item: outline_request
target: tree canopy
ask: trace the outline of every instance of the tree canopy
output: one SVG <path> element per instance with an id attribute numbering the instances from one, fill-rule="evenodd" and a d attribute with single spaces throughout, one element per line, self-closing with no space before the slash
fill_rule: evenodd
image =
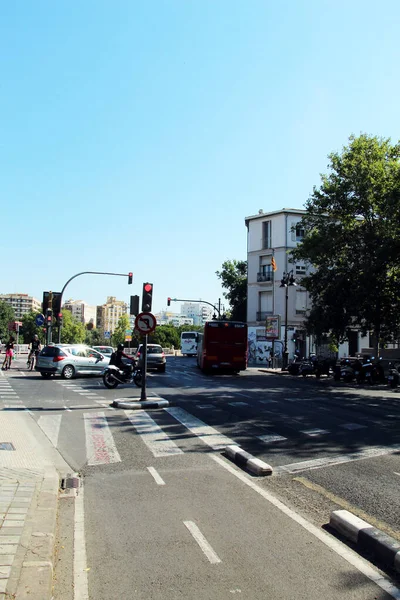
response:
<path id="1" fill-rule="evenodd" d="M 224 296 L 228 301 L 230 305 L 230 316 L 231 320 L 246 322 L 247 316 L 247 261 L 227 260 L 222 265 L 221 271 L 216 271 L 216 275 L 221 279 L 222 287 L 229 291 L 224 292 Z"/>
<path id="2" fill-rule="evenodd" d="M 307 319 L 307 328 L 318 335 L 331 332 L 337 341 L 345 339 L 349 327 L 359 327 L 363 333 L 372 331 L 378 343 L 385 343 L 399 336 L 400 281 L 400 144 L 393 144 L 389 140 L 363 134 L 358 137 L 350 136 L 348 145 L 340 153 L 336 152 L 329 154 L 328 174 L 321 175 L 321 184 L 319 188 L 315 187 L 306 204 L 306 213 L 302 219 L 305 235 L 303 240 L 292 253 L 292 260 L 305 260 L 315 268 L 302 281 L 311 296 L 313 307 Z"/>
<path id="3" fill-rule="evenodd" d="M 85 340 L 85 336 L 86 332 L 83 323 L 76 318 L 70 310 L 63 310 L 63 323 L 61 335 L 61 343 L 83 343 Z M 56 327 L 53 331 L 57 331 Z M 54 340 L 54 334 L 53 336 L 53 342 Z"/>
<path id="4" fill-rule="evenodd" d="M 15 314 L 14 310 L 11 305 L 4 301 L 0 301 L 0 338 L 1 342 L 5 342 L 9 340 L 10 334 L 8 327 L 8 323 L 15 320 Z M 15 336 L 12 331 L 11 334 Z"/>
<path id="5" fill-rule="evenodd" d="M 113 333 L 111 338 L 113 346 L 117 346 L 120 343 L 124 343 L 125 339 L 126 331 L 131 329 L 130 325 L 129 316 L 126 314 L 122 314 L 119 318 L 117 325 Z"/>

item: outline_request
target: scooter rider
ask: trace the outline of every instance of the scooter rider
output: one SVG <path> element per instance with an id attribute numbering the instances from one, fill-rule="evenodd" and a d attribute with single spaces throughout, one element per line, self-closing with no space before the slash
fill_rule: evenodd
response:
<path id="1" fill-rule="evenodd" d="M 110 361 L 110 365 L 114 365 L 120 369 L 123 370 L 125 375 L 129 376 L 131 371 L 131 365 L 124 364 L 123 358 L 129 359 L 131 361 L 135 364 L 135 358 L 124 353 L 124 343 L 119 343 L 117 347 L 117 351 L 112 354 Z"/>

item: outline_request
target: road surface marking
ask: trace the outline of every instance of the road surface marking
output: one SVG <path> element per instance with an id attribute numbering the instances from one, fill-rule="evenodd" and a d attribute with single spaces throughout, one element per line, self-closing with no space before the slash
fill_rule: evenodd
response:
<path id="1" fill-rule="evenodd" d="M 84 518 L 84 498 L 83 485 L 80 486 L 75 501 L 74 536 L 74 560 L 73 564 L 74 578 L 74 600 L 89 600 L 87 563 Z"/>
<path id="2" fill-rule="evenodd" d="M 62 415 L 46 415 L 39 417 L 38 422 L 39 426 L 51 442 L 55 448 L 57 447 L 60 428 L 61 423 Z"/>
<path id="3" fill-rule="evenodd" d="M 274 399 L 267 399 L 265 400 L 259 400 L 259 403 L 264 404 L 275 403 L 278 401 Z"/>
<path id="4" fill-rule="evenodd" d="M 159 474 L 154 467 L 147 467 L 148 470 L 158 485 L 165 485 L 165 482 Z"/>
<path id="5" fill-rule="evenodd" d="M 274 474 L 278 474 L 282 472 L 287 473 L 294 473 L 302 471 L 335 465 L 363 459 L 391 454 L 400 450 L 400 444 L 389 447 L 377 447 L 369 448 L 355 452 L 351 454 L 340 455 L 333 457 L 326 457 L 294 463 L 277 467 L 274 468 Z"/>
<path id="6" fill-rule="evenodd" d="M 231 406 L 248 406 L 248 403 L 240 401 L 235 401 L 233 402 L 228 402 L 227 404 Z"/>
<path id="7" fill-rule="evenodd" d="M 400 600 L 400 589 L 394 585 L 377 571 L 365 560 L 358 555 L 352 550 L 307 520 L 285 505 L 273 495 L 253 481 L 250 477 L 232 466 L 222 458 L 216 455 L 210 455 L 213 460 L 255 491 L 279 510 L 321 541 L 329 548 L 335 552 L 369 579 L 396 600 Z"/>
<path id="8" fill-rule="evenodd" d="M 214 408 L 214 405 L 212 404 L 201 404 L 197 405 L 197 408 L 202 409 L 209 409 Z"/>
<path id="9" fill-rule="evenodd" d="M 71 407 L 70 409 L 67 405 L 63 405 L 65 406 L 63 407 L 65 411 L 66 410 L 67 412 L 71 412 Z"/>
<path id="10" fill-rule="evenodd" d="M 97 412 L 93 413 L 84 413 L 84 422 L 86 437 L 87 465 L 107 464 L 121 462 L 121 459 L 117 449 L 111 432 L 108 425 L 104 412 Z"/>
<path id="11" fill-rule="evenodd" d="M 189 413 L 183 409 L 175 407 L 170 407 L 163 409 L 167 412 L 191 431 L 205 443 L 215 450 L 219 450 L 229 445 L 236 445 L 234 441 L 222 434 L 221 434 L 215 429 Z"/>
<path id="12" fill-rule="evenodd" d="M 355 423 L 346 423 L 348 424 L 343 424 L 339 426 L 348 430 L 357 430 L 362 428 L 366 428 L 368 426 Z"/>
<path id="13" fill-rule="evenodd" d="M 184 524 L 187 528 L 211 564 L 216 564 L 221 562 L 221 560 L 203 535 L 197 526 L 193 521 L 184 521 Z"/>
<path id="14" fill-rule="evenodd" d="M 394 474 L 400 476 L 400 473 L 394 472 Z"/>
<path id="15" fill-rule="evenodd" d="M 176 444 L 145 411 L 139 410 L 125 410 L 125 413 L 138 433 L 142 438 L 144 442 L 155 457 L 161 457 L 179 454 L 183 454 L 183 452 Z"/>
<path id="16" fill-rule="evenodd" d="M 317 428 L 313 429 L 305 430 L 303 430 L 300 432 L 310 437 L 314 437 L 330 433 L 328 430 L 321 429 Z"/>
<path id="17" fill-rule="evenodd" d="M 271 434 L 267 434 L 259 436 L 258 437 L 261 441 L 268 444 L 268 443 L 272 443 L 278 441 L 282 441 L 288 439 L 285 437 L 277 434 L 269 433 Z"/>

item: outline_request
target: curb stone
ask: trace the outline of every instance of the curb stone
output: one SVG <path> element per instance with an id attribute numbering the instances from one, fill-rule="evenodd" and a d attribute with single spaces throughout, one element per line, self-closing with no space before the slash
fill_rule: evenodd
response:
<path id="1" fill-rule="evenodd" d="M 115 399 L 111 404 L 112 407 L 128 409 L 145 409 L 162 408 L 170 406 L 169 401 L 163 399 L 155 400 L 142 401 L 136 400 L 129 401 L 127 400 L 120 401 Z"/>
<path id="2" fill-rule="evenodd" d="M 372 552 L 380 561 L 388 567 L 395 570 L 400 574 L 400 543 L 392 537 L 359 518 L 355 515 L 346 510 L 339 510 L 331 512 L 330 525 L 345 537 L 355 544 L 361 550 Z"/>
<path id="3" fill-rule="evenodd" d="M 239 447 L 240 446 L 232 445 L 225 448 L 225 454 L 230 458 L 237 464 L 243 467 L 256 475 L 260 476 L 265 475 L 271 475 L 273 471 L 272 467 L 270 465 L 259 459 L 254 457 L 250 454 Z"/>

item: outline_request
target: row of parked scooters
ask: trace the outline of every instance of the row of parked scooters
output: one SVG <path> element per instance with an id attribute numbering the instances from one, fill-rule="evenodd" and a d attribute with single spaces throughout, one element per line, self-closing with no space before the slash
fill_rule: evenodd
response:
<path id="1" fill-rule="evenodd" d="M 342 359 L 338 365 L 336 365 L 334 372 L 334 379 L 338 381 L 341 379 L 347 383 L 355 381 L 359 384 L 365 383 L 370 385 L 387 383 L 390 387 L 394 388 L 398 386 L 400 378 L 400 362 L 389 362 L 386 369 L 381 357 L 378 359 L 366 357 L 350 358 Z"/>
<path id="2" fill-rule="evenodd" d="M 311 354 L 308 359 L 300 359 L 297 355 L 288 367 L 289 374 L 306 377 L 308 375 L 314 375 L 319 378 L 323 375 L 328 376 L 332 374 L 336 382 L 342 380 L 347 383 L 356 382 L 359 384 L 365 384 L 370 385 L 387 383 L 390 387 L 395 388 L 400 384 L 400 361 L 396 362 L 390 362 L 386 368 L 382 360 L 366 357 L 351 357 L 342 359 L 339 361 L 318 358 L 315 354 Z"/>

